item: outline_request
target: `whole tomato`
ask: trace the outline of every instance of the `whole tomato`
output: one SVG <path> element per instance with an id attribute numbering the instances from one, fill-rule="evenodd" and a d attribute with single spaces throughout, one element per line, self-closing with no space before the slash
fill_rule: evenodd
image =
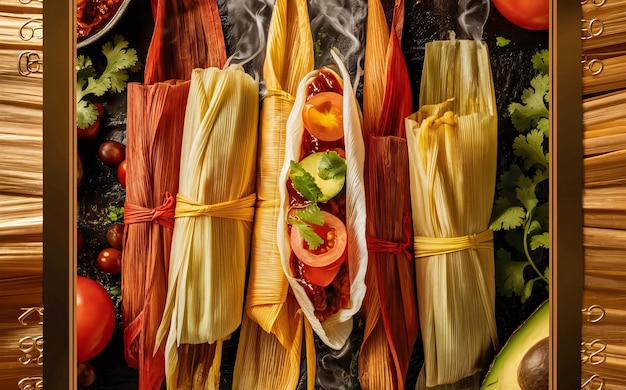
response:
<path id="1" fill-rule="evenodd" d="M 117 170 L 117 176 L 119 183 L 123 186 L 121 187 L 126 187 L 126 160 L 124 160 L 118 165 Z"/>
<path id="2" fill-rule="evenodd" d="M 522 28 L 529 30 L 545 30 L 549 28 L 549 0 L 526 0 L 522 1 L 516 0 L 493 0 L 492 2 L 500 13 L 510 22 Z"/>
<path id="3" fill-rule="evenodd" d="M 100 128 L 100 124 L 103 113 L 103 105 L 100 103 L 94 103 L 98 111 L 98 115 L 96 121 L 91 125 L 86 128 L 82 129 L 77 126 L 76 131 L 77 129 L 77 138 L 82 141 L 87 141 L 93 139 L 98 133 Z"/>
<path id="4" fill-rule="evenodd" d="M 90 360 L 101 352 L 109 342 L 113 334 L 115 326 L 115 311 L 112 300 L 108 292 L 97 282 L 89 278 L 81 276 L 77 276 L 76 287 L 76 309 L 75 313 L 76 321 L 76 335 L 77 361 L 78 363 Z"/>
<path id="5" fill-rule="evenodd" d="M 120 163 L 125 160 L 125 149 L 124 145 L 118 142 L 109 140 L 102 143 L 99 148 L 98 153 L 99 157 L 104 164 L 111 166 L 116 166 Z"/>
<path id="6" fill-rule="evenodd" d="M 111 274 L 118 274 L 121 270 L 121 259 L 122 255 L 120 250 L 111 247 L 103 250 L 98 254 L 97 261 L 98 266 L 101 271 Z"/>

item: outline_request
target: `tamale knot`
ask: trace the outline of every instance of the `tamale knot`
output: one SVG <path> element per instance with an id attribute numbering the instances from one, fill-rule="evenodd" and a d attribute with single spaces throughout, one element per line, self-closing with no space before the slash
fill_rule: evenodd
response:
<path id="1" fill-rule="evenodd" d="M 165 191 L 163 203 L 155 208 L 149 208 L 125 202 L 124 207 L 124 220 L 125 224 L 129 224 L 149 222 L 153 222 L 172 229 L 174 225 L 174 219 L 175 201 L 174 197 L 169 194 L 170 193 Z"/>
<path id="2" fill-rule="evenodd" d="M 406 239 L 402 242 L 396 242 L 369 236 L 366 237 L 368 251 L 377 253 L 384 252 L 391 253 L 397 255 L 403 253 L 408 260 L 412 260 L 413 257 L 409 251 L 411 243 L 411 234 L 409 229 L 411 222 L 410 216 L 407 212 L 403 220 L 403 229 Z"/>
<path id="3" fill-rule="evenodd" d="M 233 219 L 252 222 L 254 217 L 256 198 L 256 194 L 254 193 L 239 199 L 227 201 L 209 205 L 202 204 L 187 197 L 179 193 L 176 197 L 176 201 L 175 218 L 186 217 L 196 217 L 203 216 Z"/>
<path id="4" fill-rule="evenodd" d="M 414 236 L 414 250 L 416 258 L 446 254 L 460 251 L 474 249 L 489 249 L 493 248 L 493 231 L 488 229 L 480 233 L 457 237 L 436 237 Z"/>

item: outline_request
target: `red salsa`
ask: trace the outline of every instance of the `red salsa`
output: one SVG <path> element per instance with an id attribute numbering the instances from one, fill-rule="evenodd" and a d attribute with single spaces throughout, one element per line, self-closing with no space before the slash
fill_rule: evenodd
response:
<path id="1" fill-rule="evenodd" d="M 81 39 L 94 34 L 102 28 L 115 14 L 119 8 L 123 0 L 77 0 L 77 38 Z"/>

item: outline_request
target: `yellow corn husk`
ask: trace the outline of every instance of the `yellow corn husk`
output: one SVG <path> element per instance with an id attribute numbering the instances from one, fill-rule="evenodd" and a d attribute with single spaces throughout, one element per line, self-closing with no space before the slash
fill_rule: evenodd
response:
<path id="1" fill-rule="evenodd" d="M 606 1 L 598 7 L 599 1 L 587 0 L 582 6 L 582 46 L 583 52 L 610 46 L 624 42 L 624 35 L 626 32 L 626 25 L 624 22 L 626 19 L 626 1 L 622 0 L 614 0 Z"/>
<path id="2" fill-rule="evenodd" d="M 312 333 L 309 327 L 303 332 L 305 326 L 302 313 L 294 296 L 288 293 L 288 283 L 282 269 L 277 245 L 276 226 L 278 219 L 278 176 L 283 163 L 285 146 L 286 122 L 293 106 L 294 97 L 300 80 L 314 68 L 313 47 L 306 0 L 277 0 L 274 7 L 269 29 L 266 55 L 263 72 L 267 93 L 262 103 L 259 122 L 259 141 L 257 171 L 257 195 L 258 199 L 253 230 L 249 278 L 246 296 L 246 308 L 243 318 L 233 376 L 233 389 L 296 389 L 300 375 L 300 363 L 303 339 L 306 333 L 307 368 L 307 389 L 313 389 L 315 377 L 315 354 Z"/>
<path id="3" fill-rule="evenodd" d="M 588 126 L 617 120 L 624 119 L 624 112 L 626 112 L 626 90 L 622 90 L 583 99 L 583 126 Z"/>
<path id="4" fill-rule="evenodd" d="M 178 194 L 168 282 L 168 292 L 163 318 L 157 334 L 157 346 L 167 337 L 165 350 L 166 368 L 166 381 L 169 388 L 188 389 L 187 383 L 194 383 L 194 388 L 218 388 L 221 353 L 221 342 L 240 326 L 244 300 L 244 287 L 253 219 L 258 115 L 258 83 L 237 65 L 232 65 L 222 70 L 216 68 L 196 69 L 192 73 L 183 134 Z"/>
<path id="5" fill-rule="evenodd" d="M 300 83 L 292 111 L 287 122 L 286 147 L 284 159 L 279 178 L 279 190 L 280 206 L 277 227 L 278 246 L 283 270 L 291 288 L 309 324 L 323 343 L 333 349 L 341 349 L 345 344 L 352 330 L 352 317 L 360 310 L 366 290 L 364 281 L 367 268 L 367 247 L 365 233 L 366 217 L 363 172 L 365 154 L 361 126 L 361 114 L 347 69 L 336 53 L 331 50 L 331 55 L 338 68 L 343 85 L 343 123 L 345 154 L 347 168 L 345 185 L 346 199 L 346 228 L 348 237 L 347 260 L 350 283 L 349 304 L 321 322 L 316 316 L 313 304 L 302 286 L 292 272 L 290 265 L 291 248 L 287 224 L 287 215 L 289 208 L 289 197 L 287 191 L 287 181 L 290 170 L 290 160 L 299 161 L 304 127 L 302 116 L 308 84 L 317 77 L 319 70 L 311 71 Z"/>
<path id="6" fill-rule="evenodd" d="M 618 53 L 622 55 L 608 55 L 602 54 L 588 55 L 587 60 L 587 67 L 584 68 L 582 80 L 582 87 L 583 95 L 602 93 L 626 88 L 626 77 L 624 77 L 624 69 L 626 66 L 626 54 Z M 596 64 L 591 63 L 595 60 Z"/>
<path id="7" fill-rule="evenodd" d="M 626 149 L 626 119 L 618 119 L 584 127 L 584 135 L 583 144 L 585 157 Z"/>
<path id="8" fill-rule="evenodd" d="M 495 277 L 492 235 L 488 228 L 491 215 L 496 181 L 497 147 L 497 120 L 495 98 L 487 46 L 477 41 L 448 40 L 427 43 L 420 95 L 420 110 L 406 119 L 409 151 L 411 190 L 415 239 L 414 243 L 420 326 L 424 348 L 426 387 L 457 383 L 478 373 L 486 367 L 492 348 L 498 348 L 497 331 L 495 321 Z"/>

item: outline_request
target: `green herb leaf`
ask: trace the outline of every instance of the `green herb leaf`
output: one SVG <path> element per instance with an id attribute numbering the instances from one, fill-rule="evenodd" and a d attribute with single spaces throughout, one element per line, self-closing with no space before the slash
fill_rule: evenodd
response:
<path id="1" fill-rule="evenodd" d="M 518 185 L 516 189 L 516 196 L 526 210 L 528 214 L 532 213 L 537 205 L 538 204 L 538 200 L 535 192 L 536 186 L 532 179 L 526 176 L 522 176 L 518 181 Z"/>
<path id="2" fill-rule="evenodd" d="M 295 216 L 300 220 L 316 225 L 320 226 L 324 225 L 324 213 L 320 209 L 318 205 L 314 203 L 315 204 L 308 205 L 306 208 L 295 211 Z"/>
<path id="3" fill-rule="evenodd" d="M 549 249 L 550 243 L 549 233 L 548 232 L 544 232 L 540 234 L 533 235 L 530 240 L 530 249 L 535 250 L 539 248 L 544 248 Z"/>
<path id="4" fill-rule="evenodd" d="M 515 138 L 513 145 L 514 155 L 524 158 L 524 168 L 527 170 L 534 166 L 539 166 L 547 170 L 549 161 L 546 153 L 545 155 L 543 148 L 544 134 L 540 131 L 536 129 L 525 135 L 520 135 Z"/>
<path id="5" fill-rule="evenodd" d="M 297 162 L 292 160 L 290 164 L 291 171 L 290 176 L 295 189 L 306 199 L 312 202 L 316 202 L 323 196 L 322 192 L 315 182 L 314 178 Z"/>
<path id="6" fill-rule="evenodd" d="M 325 180 L 331 179 L 339 177 L 345 177 L 347 166 L 346 161 L 338 153 L 334 151 L 330 151 L 323 154 L 318 167 L 318 173 L 319 177 Z"/>
<path id="7" fill-rule="evenodd" d="M 548 75 L 549 69 L 549 51 L 544 49 L 534 54 L 531 60 L 534 69 L 538 70 L 542 75 Z"/>
<path id="8" fill-rule="evenodd" d="M 504 229 L 507 230 L 516 228 L 524 224 L 527 214 L 525 210 L 520 206 L 513 206 L 509 199 L 501 197 L 496 200 L 492 215 L 492 221 L 489 228 L 495 231 Z"/>
<path id="9" fill-rule="evenodd" d="M 111 222 L 115 222 L 120 221 L 123 219 L 124 209 L 124 207 L 113 206 L 109 206 L 108 208 L 108 212 L 107 216 Z"/>
<path id="10" fill-rule="evenodd" d="M 501 36 L 497 36 L 499 37 L 496 37 L 496 46 L 501 47 L 507 46 L 511 41 L 508 39 Z"/>
<path id="11" fill-rule="evenodd" d="M 79 101 L 77 104 L 77 114 L 76 112 L 77 120 L 77 126 L 82 129 L 84 129 L 92 125 L 96 120 L 98 115 L 98 111 L 95 105 L 89 102 L 85 101 Z"/>
<path id="12" fill-rule="evenodd" d="M 527 282 L 526 283 L 524 287 L 523 294 L 517 294 L 521 296 L 521 302 L 524 303 L 529 299 L 532 294 L 533 287 L 535 282 L 542 279 L 541 277 L 537 277 L 537 278 L 532 279 Z"/>
<path id="13" fill-rule="evenodd" d="M 513 260 L 510 253 L 504 249 L 499 249 L 496 253 L 496 281 L 500 294 L 509 297 L 513 295 L 522 296 L 525 294 L 525 289 L 524 270 L 529 265 L 528 261 L 520 262 Z"/>
<path id="14" fill-rule="evenodd" d="M 545 138 L 549 138 L 549 122 L 548 118 L 541 118 L 537 123 L 536 129 L 542 132 Z"/>
<path id="15" fill-rule="evenodd" d="M 548 118 L 549 112 L 546 106 L 549 86 L 549 76 L 540 74 L 531 79 L 531 88 L 524 89 L 521 99 L 523 103 L 512 103 L 508 106 L 508 110 L 511 115 L 512 122 L 515 128 L 519 131 L 525 131 L 537 125 L 540 118 Z"/>
<path id="16" fill-rule="evenodd" d="M 294 226 L 293 227 L 297 228 L 301 236 L 305 241 L 308 245 L 309 249 L 314 250 L 324 243 L 324 241 L 314 230 L 310 225 L 303 221 L 291 219 L 287 222 Z"/>

